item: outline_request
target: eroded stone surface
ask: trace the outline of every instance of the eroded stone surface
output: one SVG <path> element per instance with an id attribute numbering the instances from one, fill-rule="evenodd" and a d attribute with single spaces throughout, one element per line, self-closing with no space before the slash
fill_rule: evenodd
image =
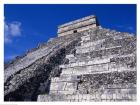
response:
<path id="1" fill-rule="evenodd" d="M 71 35 L 66 35 L 70 32 L 65 32 L 64 35 L 54 38 L 47 43 L 39 45 L 39 47 L 33 50 L 28 52 L 24 57 L 20 57 L 5 67 L 5 100 L 8 101 L 70 101 L 125 101 L 136 101 L 136 90 L 137 86 L 136 81 L 136 38 L 133 34 L 118 32 L 114 30 L 111 30 L 100 27 L 91 27 L 89 28 L 85 27 L 85 29 L 79 33 L 71 33 Z M 73 22 L 60 26 L 60 28 L 73 24 Z M 75 21 L 80 23 L 80 20 Z"/>
<path id="2" fill-rule="evenodd" d="M 66 58 L 70 61 L 69 62 L 68 64 L 64 64 L 59 66 L 62 70 L 62 72 L 59 77 L 53 78 L 52 79 L 52 85 L 50 89 L 50 93 L 45 95 L 39 95 L 38 97 L 38 101 L 135 101 L 136 99 L 136 41 L 135 37 L 130 35 L 127 33 L 123 33 L 112 31 L 111 31 L 104 29 L 98 29 L 94 30 L 90 30 L 87 32 L 83 32 L 84 36 L 81 37 L 81 44 L 74 49 L 76 49 L 75 53 L 67 55 L 66 54 Z M 70 89 L 67 89 L 66 84 L 71 84 L 69 88 Z M 53 84 L 57 84 L 58 88 L 57 86 L 54 90 Z M 58 99 L 57 96 L 61 96 Z"/>

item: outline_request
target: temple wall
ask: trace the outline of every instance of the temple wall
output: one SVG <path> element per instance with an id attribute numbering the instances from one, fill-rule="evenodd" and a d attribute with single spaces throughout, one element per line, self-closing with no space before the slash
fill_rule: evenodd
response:
<path id="1" fill-rule="evenodd" d="M 93 24 L 83 27 L 71 30 L 60 33 L 58 33 L 58 36 L 63 36 L 73 34 L 76 29 L 77 31 L 77 33 L 87 30 L 91 28 L 95 28 L 96 26 L 96 24 Z"/>
<path id="2" fill-rule="evenodd" d="M 59 26 L 58 29 L 58 33 L 57 31 L 58 35 L 59 36 L 69 35 L 77 32 L 81 32 L 89 29 L 92 28 L 96 27 L 97 25 L 96 17 L 91 15 L 92 16 L 84 17 L 84 18 L 73 21 Z"/>

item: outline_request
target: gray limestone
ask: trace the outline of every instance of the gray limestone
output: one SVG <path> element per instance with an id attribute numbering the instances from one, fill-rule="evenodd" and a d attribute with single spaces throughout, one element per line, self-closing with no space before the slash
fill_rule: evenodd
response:
<path id="1" fill-rule="evenodd" d="M 81 19 L 80 19 L 67 23 L 64 24 L 59 26 L 58 29 L 58 33 L 57 31 L 58 35 L 58 36 L 62 36 L 69 35 L 75 33 L 79 32 L 77 33 L 84 31 L 95 27 L 98 26 L 98 23 L 95 16 L 93 15 L 85 17 Z"/>
<path id="2" fill-rule="evenodd" d="M 136 98 L 137 93 L 136 90 L 137 86 L 136 81 L 136 37 L 132 34 L 120 32 L 103 28 L 97 25 L 97 21 L 95 16 L 91 16 L 67 23 L 58 27 L 58 38 L 54 38 L 46 43 L 41 45 L 37 48 L 29 52 L 24 56 L 14 61 L 5 68 L 5 100 L 20 100 L 24 101 L 28 100 L 47 101 L 66 101 L 73 102 L 94 101 L 92 102 L 101 101 L 136 101 L 137 97 Z M 76 30 L 78 32 L 73 32 Z"/>

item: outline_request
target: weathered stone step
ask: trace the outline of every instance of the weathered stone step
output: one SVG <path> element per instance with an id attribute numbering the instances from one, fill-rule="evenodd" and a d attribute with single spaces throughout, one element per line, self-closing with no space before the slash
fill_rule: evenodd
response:
<path id="1" fill-rule="evenodd" d="M 127 55 L 132 53 L 135 52 L 135 48 L 134 47 L 130 48 L 125 48 L 124 50 L 124 48 L 119 46 L 119 47 L 104 48 L 99 50 L 95 50 L 88 52 L 88 50 L 83 52 L 82 51 L 81 49 L 81 53 L 77 53 L 76 52 L 75 57 L 79 58 L 83 57 L 87 57 L 92 59 L 97 58 L 101 58 L 105 56 L 119 55 L 119 56 L 123 55 Z"/>
<path id="2" fill-rule="evenodd" d="M 75 82 L 79 80 L 77 77 L 77 75 L 60 75 L 60 77 L 52 77 L 51 79 L 51 83 L 54 82 Z"/>
<path id="3" fill-rule="evenodd" d="M 100 39 L 102 40 L 93 41 L 95 42 L 91 41 L 87 42 L 82 42 L 81 40 L 81 46 L 76 47 L 76 49 L 81 48 L 87 47 L 94 46 L 98 44 L 102 43 L 106 40 L 104 39 Z"/>
<path id="4" fill-rule="evenodd" d="M 107 38 L 116 36 L 116 39 L 125 38 L 126 37 L 133 36 L 131 37 L 135 36 L 131 34 L 131 35 L 127 33 L 123 33 L 114 31 L 115 30 L 109 31 L 110 30 L 98 29 L 100 30 L 95 30 L 97 31 L 92 33 L 92 30 L 90 33 L 92 42 L 93 41 L 94 41 Z"/>
<path id="5" fill-rule="evenodd" d="M 69 60 L 69 63 L 73 63 L 77 61 L 76 60 L 77 58 L 73 55 L 75 54 L 69 54 L 68 56 L 67 54 L 65 58 Z"/>
<path id="6" fill-rule="evenodd" d="M 135 58 L 134 54 L 130 54 L 126 55 L 122 55 L 120 56 L 116 55 L 112 55 L 108 57 L 101 58 L 99 59 L 100 58 L 96 59 L 97 58 L 90 60 L 87 61 L 86 59 L 84 62 L 84 60 L 81 62 L 78 61 L 73 63 L 62 65 L 58 66 L 61 68 L 70 68 L 82 66 L 85 66 L 98 65 L 106 63 L 114 62 L 118 63 L 122 63 L 122 64 L 134 62 L 135 64 Z"/>
<path id="7" fill-rule="evenodd" d="M 81 39 L 82 43 L 84 41 L 89 41 L 90 39 L 90 35 L 88 34 L 81 37 Z"/>
<path id="8" fill-rule="evenodd" d="M 125 89 L 126 92 L 125 93 L 123 89 L 117 89 L 121 92 L 119 93 L 104 93 L 106 92 L 102 93 L 97 92 L 94 94 L 56 94 L 40 95 L 38 97 L 38 101 L 42 101 L 41 102 L 45 101 L 49 102 L 47 101 L 73 101 L 77 102 L 84 101 L 136 101 L 136 94 L 128 94 L 129 90 Z"/>
<path id="9" fill-rule="evenodd" d="M 110 61 L 110 59 L 106 58 L 108 59 L 102 59 L 97 61 L 96 59 L 96 61 L 92 60 L 94 61 L 91 60 L 87 62 L 83 61 L 84 62 L 78 62 L 64 65 L 61 65 L 58 67 L 63 68 L 70 68 L 74 67 L 85 66 L 96 65 L 104 63 L 109 63 Z"/>
<path id="10" fill-rule="evenodd" d="M 76 80 L 75 82 L 51 82 L 50 88 L 50 92 L 51 90 L 55 90 L 66 91 L 69 90 L 76 90 L 77 82 L 76 84 Z"/>
<path id="11" fill-rule="evenodd" d="M 122 46 L 129 42 L 129 43 L 133 40 L 134 42 L 134 38 L 130 37 L 120 38 L 120 39 L 115 37 L 114 35 L 114 37 L 103 39 L 95 41 L 91 41 L 84 43 L 86 42 L 82 43 L 84 42 L 81 42 L 81 46 L 76 47 L 77 50 L 86 49 L 89 47 L 90 48 L 92 48 L 96 50 L 102 48 L 106 48 L 116 46 Z"/>
<path id="12" fill-rule="evenodd" d="M 92 74 L 97 74 L 100 73 L 98 74 L 104 73 L 108 73 L 118 71 L 118 72 L 129 71 L 135 71 L 136 69 L 137 68 L 133 68 L 121 67 L 122 66 L 119 67 L 114 64 L 111 64 L 109 67 L 108 64 L 101 64 L 103 65 L 98 65 L 83 67 L 85 66 L 81 67 L 77 67 L 65 69 L 64 68 L 61 75 L 67 75 L 65 74 L 69 75 L 67 74 L 72 75 L 77 75 Z"/>
<path id="13" fill-rule="evenodd" d="M 77 82 L 76 81 L 74 82 L 51 82 L 50 89 L 49 93 L 52 94 L 72 94 L 76 93 L 77 87 Z"/>
<path id="14" fill-rule="evenodd" d="M 135 58 L 135 55 L 133 54 L 122 55 L 116 54 L 112 54 L 114 55 L 106 55 L 101 57 L 91 58 L 89 55 L 85 56 L 87 55 L 76 56 L 72 58 L 74 59 L 70 58 L 72 59 L 69 59 L 69 63 L 83 62 L 83 61 L 87 62 L 91 60 L 92 61 L 99 61 L 105 59 L 110 59 L 111 60 L 112 59 L 119 58 L 123 57 L 125 60 L 125 57 L 134 58 Z"/>
<path id="15" fill-rule="evenodd" d="M 96 51 L 97 52 L 97 51 L 106 51 L 106 52 L 110 50 L 111 51 L 111 50 L 117 50 L 118 49 L 118 50 L 121 49 L 122 46 L 114 46 L 114 47 L 109 47 L 109 48 L 102 47 L 97 49 L 93 45 L 92 47 L 78 48 L 78 49 L 76 49 L 76 52 L 77 54 L 82 54 L 82 53 L 89 53 L 89 52 Z M 107 51 L 106 50 L 107 50 Z"/>
<path id="16" fill-rule="evenodd" d="M 48 93 L 51 94 L 59 94 L 57 95 L 62 94 L 66 95 L 69 94 L 76 94 L 76 90 L 75 89 L 71 90 L 73 89 L 69 90 L 52 90 Z"/>

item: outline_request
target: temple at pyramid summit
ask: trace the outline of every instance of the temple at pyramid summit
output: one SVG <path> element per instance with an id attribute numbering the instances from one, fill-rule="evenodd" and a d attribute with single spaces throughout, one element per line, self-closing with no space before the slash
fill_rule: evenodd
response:
<path id="1" fill-rule="evenodd" d="M 99 26 L 99 24 L 97 20 L 96 16 L 93 15 L 89 16 L 70 22 L 69 22 L 59 26 L 58 29 L 58 36 L 70 35 L 71 34 L 79 32 L 85 31 L 91 28 L 95 28 L 95 27 Z"/>
<path id="2" fill-rule="evenodd" d="M 99 24 L 97 16 L 92 15 L 90 16 L 84 17 L 58 26 L 58 37 L 52 38 L 45 43 L 40 44 L 35 48 L 30 50 L 23 56 L 18 57 L 7 64 L 5 64 L 4 77 L 4 101 L 28 101 L 51 102 L 59 101 L 70 102 L 80 102 L 87 101 L 91 102 L 114 101 L 120 102 L 121 101 L 137 101 L 137 80 L 136 73 L 137 75 L 136 64 L 136 35 L 125 32 L 120 32 L 104 28 Z"/>

